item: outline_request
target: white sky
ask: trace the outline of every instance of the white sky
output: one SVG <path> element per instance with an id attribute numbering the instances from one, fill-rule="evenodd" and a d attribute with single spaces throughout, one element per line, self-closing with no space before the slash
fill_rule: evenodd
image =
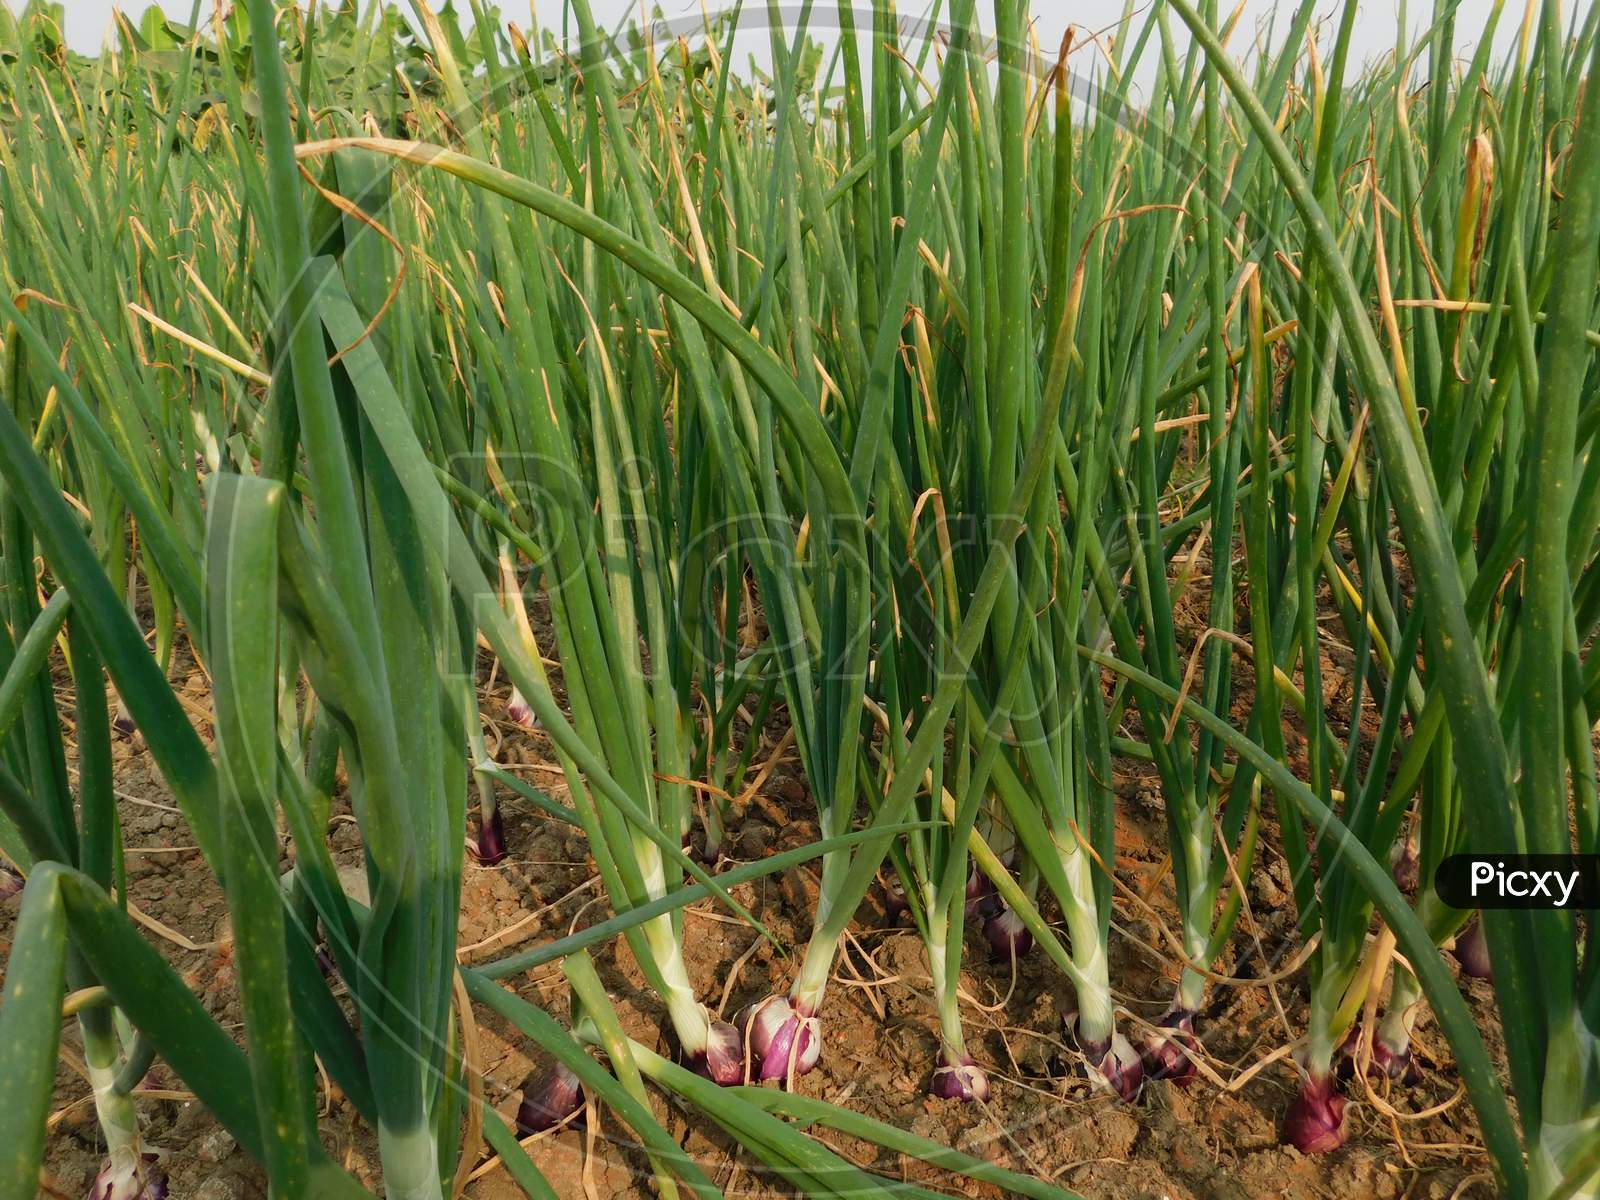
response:
<path id="1" fill-rule="evenodd" d="M 1122 11 L 1122 0 L 1033 0 L 1036 33 L 1042 47 L 1054 49 L 1068 23 L 1098 31 Z M 136 20 L 152 0 L 65 0 L 67 41 L 74 49 L 92 54 L 108 34 L 113 7 L 118 7 Z M 1394 50 L 1400 0 L 1362 0 L 1351 44 L 1354 67 Z M 1244 12 L 1230 48 L 1241 54 L 1249 48 L 1256 30 L 1277 15 L 1279 38 L 1295 8 L 1294 0 L 1243 0 Z M 1457 56 L 1466 57 L 1480 40 L 1497 0 L 1460 0 L 1455 23 Z M 702 9 L 701 0 L 646 0 L 673 23 L 697 26 Z M 1526 3 L 1538 0 L 1502 0 L 1504 6 L 1495 31 L 1495 43 L 1503 50 L 1511 45 Z M 768 38 L 762 27 L 738 35 L 734 61 L 742 66 L 752 54 L 762 61 L 768 58 Z M 590 0 L 597 22 L 614 27 L 624 14 L 639 7 L 639 0 Z M 810 30 L 817 39 L 828 43 L 836 0 L 815 0 Z M 500 0 L 501 17 L 528 29 L 530 0 Z M 1317 14 L 1328 22 L 1321 44 L 1329 47 L 1343 0 L 1320 0 Z M 1408 23 L 1414 31 L 1424 27 L 1432 12 L 1433 0 L 1407 0 Z M 536 0 L 543 24 L 559 26 L 562 0 Z M 1135 78 L 1136 90 L 1147 88 L 1154 79 L 1155 54 L 1148 51 Z M 157 0 L 168 13 L 186 20 L 193 0 Z M 907 18 L 923 12 L 929 0 L 899 0 L 898 9 Z M 992 28 L 992 0 L 976 0 L 983 27 Z M 765 15 L 765 0 L 745 0 L 746 21 L 754 14 Z M 1569 19 L 1575 2 L 1585 13 L 1597 0 L 1561 0 Z M 704 0 L 704 10 L 730 9 L 733 0 Z M 797 0 L 779 0 L 785 16 L 792 17 L 798 6 Z M 1173 15 L 1170 23 L 1175 35 L 1186 43 L 1182 23 Z M 208 16 L 217 0 L 201 0 L 201 13 Z M 1134 29 L 1142 25 L 1149 0 L 1135 17 Z M 1090 62 L 1076 56 L 1080 71 L 1092 69 Z M 456 0 L 457 10 L 470 11 L 468 0 Z M 16 10 L 26 0 L 0 0 Z M 1221 0 L 1219 7 L 1226 11 L 1238 0 Z M 868 0 L 856 0 L 859 9 L 868 7 Z"/>

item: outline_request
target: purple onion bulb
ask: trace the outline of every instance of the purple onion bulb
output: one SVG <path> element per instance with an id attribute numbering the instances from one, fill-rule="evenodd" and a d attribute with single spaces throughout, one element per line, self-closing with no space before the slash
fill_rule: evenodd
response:
<path id="1" fill-rule="evenodd" d="M 485 866 L 495 866 L 504 860 L 507 855 L 501 811 L 497 807 L 480 823 L 475 850 L 475 856 L 479 864 Z"/>
<path id="2" fill-rule="evenodd" d="M 1034 947 L 1034 938 L 1017 913 L 1007 905 L 997 914 L 984 923 L 983 932 L 996 956 L 1003 960 L 1026 957 Z"/>
<path id="3" fill-rule="evenodd" d="M 942 1045 L 929 1085 L 929 1093 L 937 1098 L 973 1103 L 987 1101 L 990 1095 L 990 1087 L 984 1071 L 965 1053 L 955 1054 Z"/>
<path id="4" fill-rule="evenodd" d="M 1424 1072 L 1416 1061 L 1409 1045 L 1399 1047 L 1390 1045 L 1380 1031 L 1372 1038 L 1370 1059 L 1367 1065 L 1368 1080 L 1376 1082 L 1387 1079 L 1409 1086 L 1416 1086 L 1422 1082 Z M 1341 1080 L 1354 1078 L 1360 1050 L 1360 1025 L 1354 1027 L 1341 1044 L 1335 1055 L 1335 1076 Z"/>
<path id="5" fill-rule="evenodd" d="M 736 1018 L 740 1029 L 745 1031 L 753 1078 L 763 1080 L 784 1079 L 809 1072 L 821 1058 L 821 1024 L 814 1015 L 804 1015 L 792 1006 L 785 996 L 771 996 L 746 1007 Z"/>
<path id="6" fill-rule="evenodd" d="M 1339 1092 L 1332 1077 L 1307 1077 L 1284 1119 L 1282 1140 L 1308 1155 L 1328 1153 L 1343 1145 L 1349 1134 L 1344 1118 L 1347 1101 Z"/>
<path id="7" fill-rule="evenodd" d="M 710 1021 L 707 1045 L 702 1052 L 684 1054 L 682 1058 L 685 1066 L 720 1086 L 734 1086 L 744 1082 L 744 1068 L 742 1038 L 738 1027 L 725 1021 Z"/>
<path id="8" fill-rule="evenodd" d="M 1091 1074 L 1104 1084 L 1124 1101 L 1131 1103 L 1140 1095 L 1144 1080 L 1144 1067 L 1141 1057 L 1122 1034 L 1114 1030 L 1108 1038 L 1098 1041 L 1087 1040 L 1078 1033 L 1078 1017 L 1076 1013 L 1067 1013 L 1064 1022 L 1086 1059 Z"/>
<path id="9" fill-rule="evenodd" d="M 531 707 L 519 691 L 514 687 L 507 705 L 506 714 L 508 719 L 518 727 L 529 731 L 536 730 L 540 725 Z"/>
<path id="10" fill-rule="evenodd" d="M 991 880 L 975 866 L 970 872 L 966 887 L 966 914 L 969 919 L 987 919 L 999 913 L 1001 904 Z"/>
<path id="11" fill-rule="evenodd" d="M 1392 872 L 1396 885 L 1403 891 L 1409 893 L 1415 892 L 1420 882 L 1420 860 L 1415 842 L 1408 838 L 1396 843 L 1390 858 Z"/>
<path id="12" fill-rule="evenodd" d="M 524 1085 L 522 1101 L 515 1117 L 519 1136 L 541 1133 L 565 1124 L 582 1124 L 585 1098 L 578 1077 L 560 1061 L 553 1061 L 531 1076 Z"/>
<path id="13" fill-rule="evenodd" d="M 1146 1075 L 1153 1080 L 1164 1079 L 1180 1086 L 1188 1086 L 1197 1075 L 1197 1068 L 1190 1055 L 1199 1051 L 1199 1043 L 1195 1033 L 1195 1013 L 1189 1009 L 1173 1008 L 1157 1022 L 1158 1028 L 1150 1032 L 1145 1039 L 1143 1058 Z"/>
<path id="14" fill-rule="evenodd" d="M 159 1156 L 155 1153 L 122 1154 L 104 1164 L 93 1181 L 87 1194 L 87 1200 L 167 1200 L 169 1193 L 167 1174 L 159 1167 Z"/>
<path id="15" fill-rule="evenodd" d="M 904 914 L 908 912 L 909 906 L 903 890 L 898 884 L 892 882 L 881 885 L 883 907 L 886 923 L 890 925 L 896 924 Z"/>
<path id="16" fill-rule="evenodd" d="M 1480 918 L 1471 922 L 1456 938 L 1453 952 L 1465 976 L 1492 982 L 1493 976 L 1492 965 Z"/>
<path id="17" fill-rule="evenodd" d="M 1423 1079 L 1423 1072 L 1409 1045 L 1399 1048 L 1390 1046 L 1380 1034 L 1372 1042 L 1373 1067 L 1391 1080 L 1412 1087 L 1419 1085 Z"/>

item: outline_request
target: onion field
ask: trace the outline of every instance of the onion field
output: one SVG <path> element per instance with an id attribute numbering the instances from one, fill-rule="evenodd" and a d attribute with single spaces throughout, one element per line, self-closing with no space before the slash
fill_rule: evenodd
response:
<path id="1" fill-rule="evenodd" d="M 0 10 L 0 1200 L 297 1197 L 1268 1197 L 1600 1199 L 1600 6 L 1550 0 L 1412 3 L 1385 54 L 1357 53 L 1370 3 L 1281 0 L 1260 23 L 1213 0 L 1089 5 L 1045 45 L 1025 0 L 803 0 L 597 18 L 588 0 L 509 6 L 235 0 L 120 14 L 96 56 L 68 46 L 59 3 Z"/>

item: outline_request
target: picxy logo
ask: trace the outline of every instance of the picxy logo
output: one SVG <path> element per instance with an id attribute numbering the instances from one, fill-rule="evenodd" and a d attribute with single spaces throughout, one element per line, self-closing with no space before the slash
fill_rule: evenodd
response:
<path id="1" fill-rule="evenodd" d="M 1455 908 L 1537 908 L 1571 911 L 1600 907 L 1600 855 L 1464 855 L 1450 856 L 1441 863 L 1435 877 L 1435 887 L 1441 899 Z"/>

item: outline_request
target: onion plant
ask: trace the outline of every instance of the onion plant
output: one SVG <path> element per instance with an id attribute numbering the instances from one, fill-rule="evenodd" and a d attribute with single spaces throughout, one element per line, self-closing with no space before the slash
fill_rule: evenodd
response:
<path id="1" fill-rule="evenodd" d="M 110 712 L 101 659 L 77 620 L 64 630 L 71 606 L 66 589 L 58 589 L 41 605 L 34 571 L 31 532 L 13 497 L 3 503 L 8 626 L 20 636 L 4 644 L 7 671 L 0 685 L 0 724 L 4 725 L 7 763 L 0 777 L 0 822 L 6 856 L 31 876 L 41 863 L 69 863 L 101 886 L 125 893 L 122 850 L 112 793 Z M 80 1010 L 76 1018 L 97 1119 L 108 1157 L 91 1185 L 90 1197 L 163 1197 L 168 1189 L 157 1153 L 142 1143 L 133 1095 L 148 1067 L 147 1043 L 112 1005 L 94 1004 Z M 56 714 L 50 657 L 59 639 L 70 645 L 76 717 L 77 787 L 69 781 L 61 725 Z M 81 956 L 72 955 L 65 969 L 73 991 L 96 988 L 98 978 Z M 12 384 L 28 376 L 13 344 Z"/>

